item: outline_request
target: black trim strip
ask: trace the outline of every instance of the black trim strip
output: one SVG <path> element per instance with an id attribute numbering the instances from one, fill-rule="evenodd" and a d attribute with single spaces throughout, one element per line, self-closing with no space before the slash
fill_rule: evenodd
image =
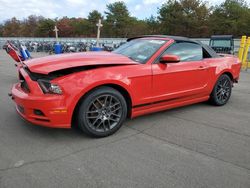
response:
<path id="1" fill-rule="evenodd" d="M 33 118 L 37 121 L 48 122 L 50 122 L 50 120 L 37 118 Z"/>
<path id="2" fill-rule="evenodd" d="M 175 100 L 181 99 L 182 98 L 186 98 L 184 97 L 176 97 L 178 98 L 174 98 L 165 100 L 156 101 L 154 102 L 141 104 L 133 106 L 132 108 L 137 108 L 147 106 L 161 103 L 165 102 L 169 102 Z"/>

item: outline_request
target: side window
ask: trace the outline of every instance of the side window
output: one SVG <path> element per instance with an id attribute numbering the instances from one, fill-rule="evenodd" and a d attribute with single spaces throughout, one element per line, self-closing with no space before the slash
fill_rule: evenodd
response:
<path id="1" fill-rule="evenodd" d="M 210 58 L 211 58 L 211 56 L 207 51 L 207 50 L 203 48 L 203 58 L 207 58 L 205 59 Z"/>
<path id="2" fill-rule="evenodd" d="M 170 46 L 164 53 L 163 55 L 169 54 L 170 55 L 175 55 L 179 56 L 181 61 L 198 61 L 203 59 L 203 51 L 201 46 L 197 44 L 193 43 L 185 42 L 178 42 L 180 43 L 175 43 Z"/>

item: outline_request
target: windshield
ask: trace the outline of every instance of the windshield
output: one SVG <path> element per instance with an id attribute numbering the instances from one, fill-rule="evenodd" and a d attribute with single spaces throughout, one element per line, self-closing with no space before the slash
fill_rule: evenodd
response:
<path id="1" fill-rule="evenodd" d="M 231 40 L 212 40 L 211 42 L 211 46 L 214 47 L 231 47 Z"/>
<path id="2" fill-rule="evenodd" d="M 135 61 L 141 63 L 146 63 L 146 62 L 160 47 L 164 45 L 167 41 L 163 40 L 157 40 L 151 39 L 153 40 L 143 39 L 137 39 L 126 43 L 117 49 L 112 52 L 114 53 L 121 54 L 126 56 Z"/>

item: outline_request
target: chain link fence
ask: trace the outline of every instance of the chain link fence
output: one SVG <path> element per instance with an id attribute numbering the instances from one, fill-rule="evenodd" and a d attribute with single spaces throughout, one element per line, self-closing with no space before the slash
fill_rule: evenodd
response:
<path id="1" fill-rule="evenodd" d="M 8 40 L 13 41 L 17 41 L 26 43 L 27 42 L 46 43 L 52 43 L 56 42 L 56 39 L 54 38 L 40 38 L 22 37 L 0 37 L 0 44 L 1 50 L 6 41 Z M 96 43 L 96 38 L 59 38 L 59 42 L 62 43 Z M 101 44 L 104 44 L 110 46 L 122 43 L 126 41 L 126 39 L 124 38 L 101 38 L 100 41 Z M 236 55 L 238 51 L 240 44 L 240 39 L 234 39 L 234 50 Z M 194 38 L 194 40 L 196 40 L 208 45 L 209 45 L 210 38 Z"/>

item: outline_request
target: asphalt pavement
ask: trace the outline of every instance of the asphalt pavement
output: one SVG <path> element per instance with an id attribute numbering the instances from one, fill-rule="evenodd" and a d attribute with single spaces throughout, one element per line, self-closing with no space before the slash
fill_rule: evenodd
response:
<path id="1" fill-rule="evenodd" d="M 82 133 L 74 129 L 51 129 L 33 125 L 22 120 L 15 111 L 14 104 L 8 96 L 12 84 L 17 82 L 17 74 L 14 63 L 4 51 L 0 50 L 0 183 L 0 188 L 36 188 L 43 187 L 50 188 L 91 187 L 109 188 L 114 187 L 169 188 L 173 187 L 182 188 L 250 188 L 250 72 L 242 71 L 239 84 L 235 85 L 230 101 L 224 107 L 215 107 L 206 103 L 202 103 L 161 112 L 126 121 L 125 125 L 114 135 L 106 138 L 98 139 L 89 138 Z M 43 56 L 48 54 L 39 53 L 33 56 Z"/>

